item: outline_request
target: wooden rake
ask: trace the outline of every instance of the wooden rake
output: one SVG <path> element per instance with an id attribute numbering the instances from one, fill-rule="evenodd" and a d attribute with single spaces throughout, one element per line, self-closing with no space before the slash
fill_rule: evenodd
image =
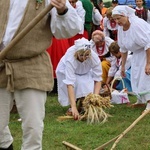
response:
<path id="1" fill-rule="evenodd" d="M 94 149 L 95 150 L 104 150 L 104 148 L 105 148 L 109 145 L 114 142 L 114 143 L 110 150 L 114 150 L 119 141 L 133 128 L 137 123 L 149 113 L 150 113 L 150 110 L 145 110 L 131 125 L 119 135 L 112 139 L 100 146 Z M 68 150 L 82 150 L 81 148 L 77 147 L 74 145 L 70 143 L 63 141 L 62 143 L 65 145 Z"/>

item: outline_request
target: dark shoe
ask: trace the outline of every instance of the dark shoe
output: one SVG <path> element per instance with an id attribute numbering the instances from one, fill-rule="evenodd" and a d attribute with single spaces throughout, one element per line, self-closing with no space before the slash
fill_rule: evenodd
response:
<path id="1" fill-rule="evenodd" d="M 7 148 L 0 148 L 0 150 L 13 150 L 13 145 L 12 144 Z"/>

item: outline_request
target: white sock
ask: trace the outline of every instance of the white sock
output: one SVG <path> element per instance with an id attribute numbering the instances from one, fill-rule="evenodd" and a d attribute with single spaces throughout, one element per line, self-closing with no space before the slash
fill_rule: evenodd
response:
<path id="1" fill-rule="evenodd" d="M 146 109 L 149 110 L 150 110 L 150 102 L 147 102 L 147 104 Z"/>

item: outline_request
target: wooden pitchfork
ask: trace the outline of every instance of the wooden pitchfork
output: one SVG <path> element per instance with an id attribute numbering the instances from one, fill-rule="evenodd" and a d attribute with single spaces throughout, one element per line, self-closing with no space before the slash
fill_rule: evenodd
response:
<path id="1" fill-rule="evenodd" d="M 54 7 L 50 4 L 42 10 L 27 26 L 18 34 L 16 36 L 4 49 L 0 52 L 0 61 L 1 61 L 5 58 L 6 54 L 10 51 L 12 47 L 16 45 L 31 29 L 39 22 L 40 22 L 40 20 Z"/>

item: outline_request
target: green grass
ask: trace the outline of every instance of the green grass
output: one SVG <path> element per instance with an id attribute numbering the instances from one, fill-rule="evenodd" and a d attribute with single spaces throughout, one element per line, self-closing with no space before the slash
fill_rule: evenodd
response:
<path id="1" fill-rule="evenodd" d="M 104 143 L 115 137 L 125 130 L 135 119 L 139 117 L 144 108 L 133 108 L 135 109 L 129 107 L 125 104 L 121 105 L 117 105 L 109 110 L 106 111 L 113 116 L 109 118 L 107 122 L 103 124 L 98 124 L 88 125 L 85 121 L 81 121 L 67 120 L 61 122 L 57 121 L 57 117 L 64 115 L 68 108 L 69 107 L 61 107 L 57 100 L 57 95 L 52 94 L 47 98 L 46 109 L 45 126 L 43 138 L 43 150 L 66 150 L 65 146 L 62 143 L 62 141 L 66 141 L 84 150 L 92 150 L 98 147 Z M 116 150 L 150 150 L 150 143 L 149 145 L 150 137 L 150 115 L 147 115 L 140 121 L 135 126 L 132 130 L 125 135 L 117 145 Z M 11 114 L 10 126 L 11 132 L 14 138 L 14 150 L 20 150 L 22 134 L 21 127 L 21 123 L 16 120 L 19 118 L 18 114 Z M 135 102 L 135 97 L 130 97 L 131 103 Z M 106 148 L 106 150 L 110 149 L 113 143 Z"/>

